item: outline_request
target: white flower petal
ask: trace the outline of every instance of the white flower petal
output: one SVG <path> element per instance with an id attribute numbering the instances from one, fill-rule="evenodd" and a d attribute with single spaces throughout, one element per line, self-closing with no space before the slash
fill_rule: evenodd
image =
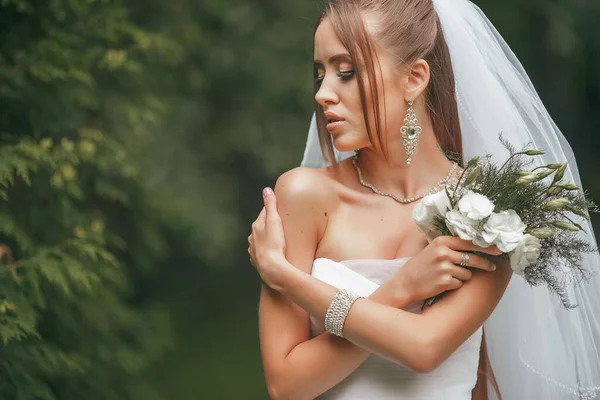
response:
<path id="1" fill-rule="evenodd" d="M 478 193 L 468 190 L 461 198 L 458 203 L 458 209 L 469 218 L 473 220 L 481 220 L 491 215 L 495 206 L 487 197 Z"/>
<path id="2" fill-rule="evenodd" d="M 412 218 L 423 232 L 427 234 L 430 231 L 438 229 L 435 224 L 436 217 L 443 217 L 446 212 L 450 209 L 450 201 L 444 191 L 425 196 L 419 203 L 417 203 L 413 209 Z"/>
<path id="3" fill-rule="evenodd" d="M 446 224 L 448 228 L 452 234 L 459 237 L 464 240 L 472 240 L 476 238 L 478 234 L 475 228 L 478 222 L 471 219 L 466 216 L 457 210 L 451 210 L 446 213 Z"/>
<path id="4" fill-rule="evenodd" d="M 528 234 L 524 234 L 513 252 L 509 254 L 511 267 L 516 274 L 523 275 L 526 268 L 537 261 L 540 255 L 541 247 L 540 239 Z"/>
<path id="5" fill-rule="evenodd" d="M 514 250 L 523 236 L 523 233 L 526 228 L 526 226 L 518 215 L 514 210 L 507 210 L 497 213 L 492 213 L 486 222 L 483 227 L 482 236 L 488 241 L 492 240 L 492 243 L 496 245 L 502 252 L 510 252 Z"/>

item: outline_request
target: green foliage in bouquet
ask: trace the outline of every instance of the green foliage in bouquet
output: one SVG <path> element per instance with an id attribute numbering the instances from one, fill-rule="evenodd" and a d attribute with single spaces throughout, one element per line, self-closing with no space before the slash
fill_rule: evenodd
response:
<path id="1" fill-rule="evenodd" d="M 524 233 L 538 239 L 532 239 L 539 248 L 539 255 L 535 252 L 535 260 L 523 268 L 512 266 L 530 285 L 537 286 L 544 284 L 559 297 L 563 305 L 568 309 L 577 306 L 570 301 L 566 287 L 571 284 L 581 284 L 599 271 L 588 271 L 582 267 L 582 260 L 586 253 L 597 252 L 597 248 L 582 238 L 583 227 L 575 220 L 579 219 L 589 219 L 589 213 L 598 211 L 597 207 L 578 186 L 563 178 L 567 169 L 567 164 L 550 164 L 530 169 L 534 156 L 545 154 L 541 151 L 526 147 L 518 151 L 500 135 L 500 141 L 510 154 L 507 160 L 501 166 L 492 161 L 490 156 L 472 158 L 464 168 L 457 182 L 446 189 L 450 210 L 456 209 L 461 198 L 468 191 L 480 194 L 493 203 L 494 213 L 499 213 L 506 210 L 514 210 L 525 227 Z M 446 215 L 436 215 L 434 221 L 435 229 L 445 235 L 454 235 L 449 227 Z M 481 220 L 473 229 L 481 233 L 488 218 Z M 427 300 L 427 305 L 435 303 L 439 297 Z"/>

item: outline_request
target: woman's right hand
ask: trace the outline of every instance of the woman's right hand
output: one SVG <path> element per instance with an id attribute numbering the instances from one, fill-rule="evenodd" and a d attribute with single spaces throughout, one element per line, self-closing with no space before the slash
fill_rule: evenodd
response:
<path id="1" fill-rule="evenodd" d="M 503 254 L 496 246 L 484 248 L 475 245 L 470 241 L 450 236 L 439 236 L 432 240 L 421 252 L 409 259 L 403 267 L 396 271 L 384 285 L 390 285 L 389 290 L 393 291 L 398 299 L 402 299 L 403 305 L 416 301 L 428 299 L 446 291 L 460 288 L 464 282 L 472 278 L 471 267 L 487 271 L 493 271 L 497 268 L 492 261 L 486 258 L 470 252 L 479 252 L 495 256 Z M 468 264 L 464 267 L 460 266 L 464 251 L 468 252 Z"/>

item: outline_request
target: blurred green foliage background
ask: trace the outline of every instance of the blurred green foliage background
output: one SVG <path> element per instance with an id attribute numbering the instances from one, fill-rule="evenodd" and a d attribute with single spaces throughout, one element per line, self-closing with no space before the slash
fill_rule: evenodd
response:
<path id="1" fill-rule="evenodd" d="M 261 189 L 300 162 L 312 110 L 312 33 L 321 2 L 311 1 L 171 0 L 0 0 L 0 399 L 266 399 L 257 333 L 258 276 L 248 262 L 246 236 L 262 205 Z M 586 190 L 599 203 L 600 101 L 600 3 L 596 0 L 478 0 L 481 6 L 521 59 L 545 103 L 574 148 Z"/>

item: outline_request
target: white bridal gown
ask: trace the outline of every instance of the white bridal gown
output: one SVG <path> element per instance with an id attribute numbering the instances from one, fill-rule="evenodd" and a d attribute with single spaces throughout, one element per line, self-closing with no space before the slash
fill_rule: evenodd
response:
<path id="1" fill-rule="evenodd" d="M 471 399 L 471 392 L 476 383 L 482 330 L 481 327 L 441 365 L 429 374 L 421 374 L 374 354 L 370 355 L 361 366 L 337 385 L 321 395 L 318 399 L 353 400 L 426 400 L 462 400 Z M 317 258 L 313 264 L 312 275 L 334 287 L 348 289 L 366 297 L 391 276 L 394 271 L 403 266 L 407 258 L 388 260 L 349 260 L 337 262 L 324 258 Z M 422 302 L 409 304 L 404 310 L 415 313 L 420 313 Z M 311 315 L 311 332 L 313 337 L 323 332 L 315 325 Z"/>

